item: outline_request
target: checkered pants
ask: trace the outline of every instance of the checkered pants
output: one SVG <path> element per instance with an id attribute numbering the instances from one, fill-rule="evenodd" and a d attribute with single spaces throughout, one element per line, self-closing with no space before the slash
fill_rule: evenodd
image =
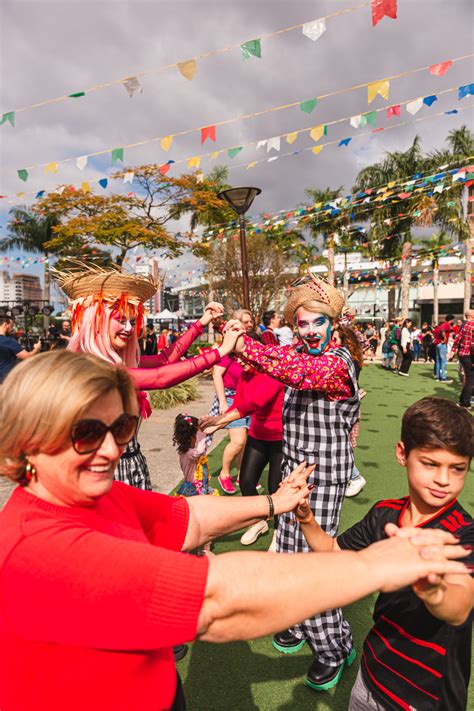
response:
<path id="1" fill-rule="evenodd" d="M 343 617 L 341 609 L 333 609 L 315 617 L 307 619 L 290 629 L 297 638 L 308 640 L 316 656 L 322 663 L 332 666 L 339 666 L 352 650 L 353 644 L 350 625 Z M 341 508 L 347 483 L 333 484 L 318 483 L 316 478 L 316 486 L 310 494 L 310 504 L 316 519 L 321 526 L 328 534 L 335 536 L 338 530 Z M 300 527 L 296 522 L 293 514 L 285 514 L 279 516 L 276 547 L 278 552 L 292 553 L 310 551 Z M 288 471 L 289 462 L 283 462 L 283 472 Z"/>
<path id="2" fill-rule="evenodd" d="M 137 438 L 135 436 L 132 441 L 128 444 L 118 463 L 114 476 L 115 480 L 117 480 L 140 489 L 147 490 L 152 490 L 151 481 L 147 461 L 140 448 Z"/>

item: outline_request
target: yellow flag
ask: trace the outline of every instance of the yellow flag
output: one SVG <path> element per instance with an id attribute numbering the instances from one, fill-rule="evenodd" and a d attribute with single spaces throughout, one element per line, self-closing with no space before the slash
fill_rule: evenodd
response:
<path id="1" fill-rule="evenodd" d="M 292 144 L 296 139 L 298 135 L 298 132 L 294 132 L 287 134 L 286 139 L 287 143 Z"/>
<path id="2" fill-rule="evenodd" d="M 258 162 L 255 161 L 248 163 L 249 164 L 245 167 L 248 169 L 255 167 L 255 166 L 257 163 Z"/>
<path id="3" fill-rule="evenodd" d="M 81 183 L 81 189 L 84 194 L 92 191 L 92 189 L 90 183 L 87 181 Z"/>
<path id="4" fill-rule="evenodd" d="M 47 164 L 43 171 L 46 173 L 57 173 L 58 169 L 58 163 L 56 162 L 52 162 L 48 164 Z"/>
<path id="5" fill-rule="evenodd" d="M 392 181 L 387 184 L 388 189 L 389 188 L 393 188 L 396 184 L 396 181 Z"/>
<path id="6" fill-rule="evenodd" d="M 199 168 L 201 160 L 201 156 L 196 156 L 191 158 L 190 158 L 187 163 L 187 167 L 190 168 L 194 167 Z"/>
<path id="7" fill-rule="evenodd" d="M 173 142 L 173 137 L 171 136 L 167 136 L 162 138 L 160 144 L 162 149 L 166 151 L 168 151 L 170 148 Z"/>
<path id="8" fill-rule="evenodd" d="M 313 154 L 317 155 L 320 153 L 324 146 L 322 145 L 318 146 L 316 146 L 312 148 L 312 150 Z"/>
<path id="9" fill-rule="evenodd" d="M 181 74 L 187 79 L 191 81 L 194 77 L 196 72 L 197 66 L 195 59 L 184 62 L 178 63 L 177 66 Z"/>
<path id="10" fill-rule="evenodd" d="M 316 126 L 311 129 L 310 134 L 311 138 L 316 142 L 321 138 L 324 133 L 324 125 L 318 125 L 320 126 Z"/>
<path id="11" fill-rule="evenodd" d="M 389 97 L 389 80 L 384 80 L 382 81 L 373 83 L 368 85 L 368 104 L 370 104 L 378 94 L 387 100 Z"/>
<path id="12" fill-rule="evenodd" d="M 18 192 L 20 193 L 16 193 L 16 197 L 21 198 L 23 198 L 25 194 L 25 192 Z"/>
<path id="13" fill-rule="evenodd" d="M 215 151 L 211 153 L 210 159 L 212 160 L 216 159 L 219 155 L 220 151 Z"/>

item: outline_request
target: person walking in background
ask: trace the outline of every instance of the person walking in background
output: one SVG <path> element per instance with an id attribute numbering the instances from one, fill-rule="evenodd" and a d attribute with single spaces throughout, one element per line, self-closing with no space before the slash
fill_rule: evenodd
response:
<path id="1" fill-rule="evenodd" d="M 402 354 L 402 362 L 399 369 L 399 375 L 407 377 L 409 376 L 409 370 L 413 359 L 412 350 L 412 336 L 411 331 L 412 323 L 411 319 L 405 319 L 402 324 L 401 337 L 401 342 L 400 342 Z"/>
<path id="2" fill-rule="evenodd" d="M 434 336 L 433 344 L 436 349 L 435 374 L 435 379 L 442 382 L 451 383 L 453 380 L 447 380 L 447 353 L 450 331 L 455 318 L 451 313 L 445 316 L 445 322 L 435 327 L 433 334 Z"/>
<path id="3" fill-rule="evenodd" d="M 281 317 L 277 314 L 275 310 L 265 311 L 263 315 L 262 320 L 265 327 L 265 331 L 261 335 L 262 342 L 266 345 L 279 345 L 279 340 L 275 330 L 279 328 L 281 324 Z"/>
<path id="4" fill-rule="evenodd" d="M 400 368 L 402 361 L 401 334 L 401 327 L 402 319 L 398 317 L 394 319 L 394 324 L 391 331 L 390 342 L 392 346 L 392 351 L 394 355 L 392 363 L 392 368 L 393 372 L 398 372 Z"/>
<path id="5" fill-rule="evenodd" d="M 168 341 L 168 330 L 166 329 L 162 329 L 158 338 L 157 347 L 157 352 L 159 353 L 167 348 L 169 344 Z"/>
<path id="6" fill-rule="evenodd" d="M 451 360 L 456 354 L 464 373 L 464 384 L 460 396 L 459 405 L 464 408 L 470 410 L 472 393 L 474 385 L 474 373 L 473 369 L 474 363 L 474 309 L 469 309 L 465 315 L 466 319 L 462 324 L 456 337 L 453 343 L 452 349 L 447 360 Z"/>
<path id="7" fill-rule="evenodd" d="M 431 350 L 433 339 L 433 335 L 431 326 L 427 322 L 423 322 L 421 330 L 421 339 L 422 353 L 425 363 L 431 360 Z"/>
<path id="8" fill-rule="evenodd" d="M 279 345 L 286 346 L 292 345 L 294 337 L 294 333 L 292 328 L 287 322 L 282 319 L 282 325 L 278 328 L 274 330 L 277 336 L 279 341 Z"/>
<path id="9" fill-rule="evenodd" d="M 27 351 L 13 336 L 14 321 L 12 317 L 8 316 L 0 316 L 0 382 L 2 382 L 6 376 L 20 360 L 24 360 L 33 356 L 40 352 L 41 346 L 41 341 L 39 340 L 35 343 L 31 351 Z"/>
<path id="10" fill-rule="evenodd" d="M 413 356 L 413 360 L 418 361 L 420 357 L 421 353 L 421 329 L 417 326 L 415 326 L 412 331 L 411 336 L 411 343 Z"/>
<path id="11" fill-rule="evenodd" d="M 375 356 L 378 344 L 378 338 L 376 330 L 372 323 L 368 323 L 365 330 L 365 337 L 368 343 L 368 349 L 370 356 L 370 360 L 373 361 Z"/>
<path id="12" fill-rule="evenodd" d="M 157 355 L 157 336 L 154 330 L 153 323 L 148 323 L 146 327 L 146 331 L 144 339 L 142 339 L 143 345 L 142 351 L 142 355 L 151 356 Z"/>

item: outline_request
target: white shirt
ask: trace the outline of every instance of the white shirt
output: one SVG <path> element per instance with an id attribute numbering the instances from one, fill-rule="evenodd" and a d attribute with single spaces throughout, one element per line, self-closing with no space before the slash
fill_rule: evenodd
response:
<path id="1" fill-rule="evenodd" d="M 293 333 L 292 329 L 287 326 L 282 327 L 277 329 L 274 329 L 274 333 L 277 335 L 280 345 L 291 345 L 293 341 Z"/>
<path id="2" fill-rule="evenodd" d="M 402 329 L 401 336 L 401 347 L 406 350 L 407 346 L 411 344 L 411 333 L 409 329 L 405 327 L 405 328 Z"/>

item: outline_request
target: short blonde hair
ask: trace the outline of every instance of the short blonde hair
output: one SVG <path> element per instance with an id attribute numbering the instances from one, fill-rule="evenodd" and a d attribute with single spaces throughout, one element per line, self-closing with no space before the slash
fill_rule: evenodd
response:
<path id="1" fill-rule="evenodd" d="M 51 454 L 66 448 L 73 425 L 94 402 L 115 389 L 119 391 L 125 412 L 137 415 L 137 398 L 131 379 L 125 369 L 113 366 L 94 356 L 75 353 L 61 349 L 38 355 L 19 364 L 8 375 L 0 388 L 0 473 L 24 485 L 26 481 L 25 470 L 28 456 L 41 452 Z"/>
<path id="2" fill-rule="evenodd" d="M 235 319 L 241 320 L 243 315 L 248 314 L 253 320 L 253 316 L 250 310 L 244 309 L 236 309 L 232 314 L 232 318 Z"/>

